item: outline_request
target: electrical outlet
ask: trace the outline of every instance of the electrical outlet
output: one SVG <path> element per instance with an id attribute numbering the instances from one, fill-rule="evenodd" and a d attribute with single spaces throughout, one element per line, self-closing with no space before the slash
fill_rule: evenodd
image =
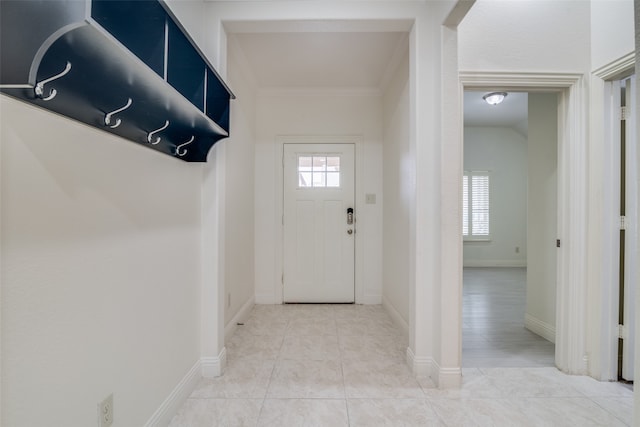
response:
<path id="1" fill-rule="evenodd" d="M 515 247 L 515 253 L 520 253 L 520 247 Z"/>
<path id="2" fill-rule="evenodd" d="M 98 427 L 110 427 L 113 423 L 114 413 L 113 398 L 113 394 L 111 394 L 98 404 Z"/>
<path id="3" fill-rule="evenodd" d="M 230 308 L 231 306 L 231 295 L 232 294 L 228 293 L 227 302 L 227 308 Z"/>

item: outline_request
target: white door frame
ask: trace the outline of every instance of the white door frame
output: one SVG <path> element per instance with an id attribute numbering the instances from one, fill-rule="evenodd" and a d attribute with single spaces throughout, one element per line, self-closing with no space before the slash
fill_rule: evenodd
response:
<path id="1" fill-rule="evenodd" d="M 562 243 L 558 251 L 557 279 L 556 342 L 556 366 L 563 371 L 572 374 L 586 374 L 588 365 L 586 320 L 587 298 L 586 274 L 587 266 L 587 177 L 588 147 L 586 135 L 585 83 L 582 74 L 514 73 L 488 72 L 461 72 L 458 77 L 462 86 L 461 93 L 468 89 L 477 90 L 506 90 L 557 92 L 559 96 L 558 124 L 558 237 Z M 457 141 L 462 146 L 463 140 Z"/>
<path id="2" fill-rule="evenodd" d="M 635 376 L 634 362 L 635 356 L 634 350 L 635 344 L 635 317 L 636 309 L 635 302 L 638 262 L 638 169 L 637 161 L 638 157 L 636 117 L 631 113 L 625 120 L 626 157 L 625 161 L 626 173 L 626 205 L 625 216 L 630 217 L 625 232 L 624 273 L 624 291 L 623 322 L 627 335 L 624 339 L 622 369 L 622 379 L 633 381 Z M 637 81 L 634 75 L 625 78 L 627 84 L 626 89 L 626 109 L 632 112 L 637 111 L 636 90 Z"/>
<path id="3" fill-rule="evenodd" d="M 283 162 L 284 144 L 355 144 L 355 221 L 363 221 L 364 209 L 364 196 L 361 190 L 363 183 L 362 151 L 363 139 L 362 135 L 331 135 L 327 136 L 319 135 L 280 135 L 276 137 L 276 152 L 274 168 L 276 176 L 275 200 L 274 245 L 274 301 L 278 304 L 282 304 L 284 300 L 283 295 L 283 281 L 284 264 L 283 253 L 284 249 L 283 238 L 284 229 L 282 220 L 284 213 Z M 362 246 L 365 233 L 355 232 L 355 304 L 366 304 L 364 296 L 363 275 L 364 271 L 363 254 Z"/>
<path id="4" fill-rule="evenodd" d="M 602 223 L 601 229 L 591 245 L 594 259 L 601 259 L 601 264 L 590 263 L 590 277 L 595 282 L 591 286 L 595 291 L 598 301 L 589 308 L 591 312 L 601 314 L 590 327 L 594 330 L 590 374 L 596 378 L 604 381 L 617 380 L 618 338 L 617 334 L 619 294 L 618 281 L 611 280 L 618 277 L 619 264 L 616 255 L 619 243 L 617 213 L 610 210 L 602 209 L 594 212 L 594 223 Z M 613 168 L 612 162 L 619 161 L 619 153 L 607 141 L 612 136 L 607 134 L 611 111 L 608 98 L 610 94 L 606 91 L 606 82 L 617 79 L 635 68 L 635 53 L 631 53 L 595 71 L 591 78 L 590 86 L 591 110 L 590 133 L 595 140 L 597 154 L 591 168 L 595 173 L 589 174 L 601 180 L 603 193 L 600 202 L 605 206 L 610 206 L 619 195 L 614 193 L 619 190 L 616 182 L 619 176 Z"/>

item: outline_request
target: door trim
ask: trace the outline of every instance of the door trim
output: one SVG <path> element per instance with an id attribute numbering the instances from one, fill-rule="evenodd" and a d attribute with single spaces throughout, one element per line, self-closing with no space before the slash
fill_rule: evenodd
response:
<path id="1" fill-rule="evenodd" d="M 353 144 L 355 148 L 355 203 L 356 221 L 360 221 L 359 232 L 355 233 L 355 263 L 354 268 L 355 280 L 355 304 L 375 304 L 380 303 L 378 299 L 369 301 L 364 292 L 363 277 L 364 270 L 363 253 L 364 229 L 363 224 L 366 220 L 364 216 L 364 194 L 361 190 L 363 182 L 362 148 L 363 144 L 363 135 L 277 135 L 276 140 L 276 152 L 274 168 L 276 186 L 275 190 L 274 241 L 274 279 L 273 300 L 275 304 L 282 304 L 284 300 L 282 279 L 284 272 L 284 242 L 283 238 L 284 228 L 282 221 L 284 210 L 283 169 L 283 162 L 284 144 Z"/>
<path id="2" fill-rule="evenodd" d="M 490 72 L 469 72 L 459 71 L 459 80 L 462 87 L 460 93 L 468 89 L 490 89 L 559 92 L 558 120 L 558 236 L 565 244 L 559 249 L 557 266 L 556 331 L 556 366 L 563 371 L 572 374 L 586 374 L 588 370 L 586 315 L 587 311 L 587 254 L 586 250 L 588 218 L 587 191 L 588 184 L 587 167 L 588 159 L 587 155 L 586 122 L 585 82 L 582 74 L 516 73 Z M 458 287 L 460 293 L 462 286 L 461 282 Z"/>

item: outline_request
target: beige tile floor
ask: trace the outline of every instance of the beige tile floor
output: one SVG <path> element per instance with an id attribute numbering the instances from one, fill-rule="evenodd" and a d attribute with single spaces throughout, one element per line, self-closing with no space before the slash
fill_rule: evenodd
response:
<path id="1" fill-rule="evenodd" d="M 428 378 L 415 378 L 405 364 L 406 338 L 401 336 L 382 307 L 345 305 L 288 305 L 284 306 L 255 306 L 247 322 L 227 341 L 228 365 L 223 376 L 213 379 L 203 379 L 172 421 L 170 427 L 251 426 L 517 426 L 631 426 L 632 391 L 618 383 L 600 383 L 590 378 L 567 376 L 552 368 L 463 368 L 463 387 L 455 390 L 438 390 Z"/>

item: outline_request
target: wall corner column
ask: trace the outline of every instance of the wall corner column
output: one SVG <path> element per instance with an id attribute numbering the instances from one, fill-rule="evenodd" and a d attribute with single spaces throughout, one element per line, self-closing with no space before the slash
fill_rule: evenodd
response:
<path id="1" fill-rule="evenodd" d="M 216 144 L 210 152 L 209 157 L 209 162 L 204 165 L 201 201 L 202 246 L 201 257 L 201 355 L 202 377 L 209 378 L 222 375 L 226 365 L 226 350 L 224 346 L 224 249 L 225 233 L 224 229 L 225 211 L 224 207 L 225 171 L 225 144 Z"/>
<path id="2" fill-rule="evenodd" d="M 558 237 L 562 243 L 558 253 L 556 321 L 556 366 L 565 373 L 584 375 L 588 373 L 588 360 L 586 344 L 587 294 L 586 278 L 587 266 L 587 202 L 588 188 L 586 130 L 587 107 L 584 96 L 587 91 L 586 84 L 582 76 L 577 75 L 569 88 L 560 93 L 558 125 L 560 131 L 558 139 Z"/>
<path id="3" fill-rule="evenodd" d="M 410 343 L 407 352 L 407 361 L 414 374 L 420 376 L 430 376 L 435 383 L 439 379 L 434 373 L 437 369 L 434 363 L 434 338 L 438 317 L 434 311 L 440 308 L 434 294 L 439 276 L 439 218 L 440 212 L 439 205 L 440 155 L 435 133 L 439 123 L 438 95 L 434 97 L 434 91 L 438 83 L 436 68 L 432 63 L 439 58 L 433 47 L 439 42 L 433 39 L 432 23 L 425 14 L 416 17 L 410 38 L 410 150 L 414 163 L 412 171 L 414 182 L 410 222 L 410 317 L 409 321 L 410 335 Z"/>
<path id="4" fill-rule="evenodd" d="M 440 353 L 437 361 L 440 367 L 438 384 L 440 388 L 451 388 L 460 387 L 462 380 L 461 368 L 462 346 L 461 334 L 462 322 L 462 220 L 461 215 L 463 159 L 462 87 L 458 77 L 458 46 L 457 27 L 441 26 L 441 103 L 442 107 L 441 120 L 441 192 L 441 231 L 440 252 L 441 256 L 440 303 L 443 308 L 440 319 Z"/>

